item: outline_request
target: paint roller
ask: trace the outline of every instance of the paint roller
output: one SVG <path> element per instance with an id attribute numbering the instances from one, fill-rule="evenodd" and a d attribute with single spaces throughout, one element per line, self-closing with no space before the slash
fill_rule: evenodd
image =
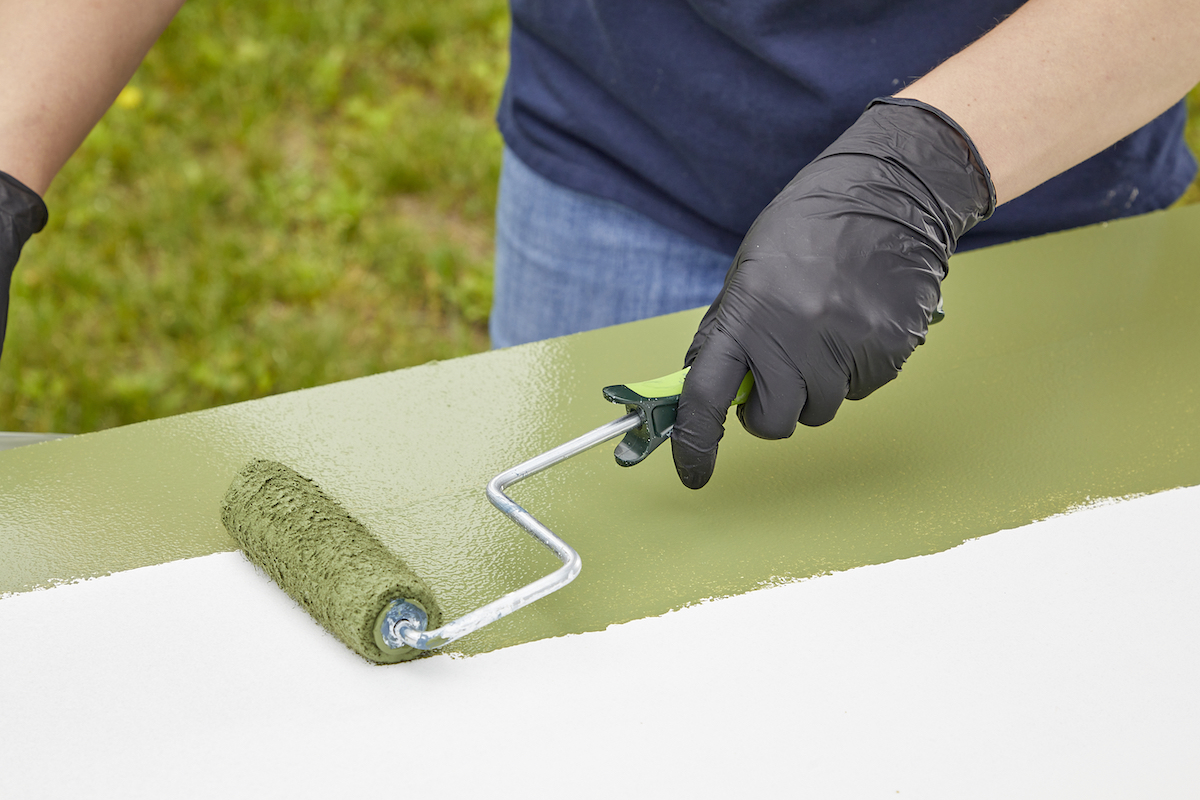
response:
<path id="1" fill-rule="evenodd" d="M 487 483 L 486 494 L 491 503 L 555 554 L 563 564 L 556 571 L 445 624 L 430 586 L 338 503 L 314 483 L 281 463 L 258 460 L 246 465 L 232 481 L 222 504 L 222 522 L 250 560 L 270 577 L 325 628 L 362 657 L 379 664 L 406 661 L 453 642 L 565 586 L 581 572 L 581 557 L 565 542 L 505 494 L 509 486 L 623 434 L 613 454 L 620 465 L 629 467 L 642 461 L 671 435 L 686 369 L 653 381 L 605 387 L 605 399 L 626 406 L 626 415 L 503 472 Z M 753 381 L 748 374 L 733 403 L 745 403 Z"/>

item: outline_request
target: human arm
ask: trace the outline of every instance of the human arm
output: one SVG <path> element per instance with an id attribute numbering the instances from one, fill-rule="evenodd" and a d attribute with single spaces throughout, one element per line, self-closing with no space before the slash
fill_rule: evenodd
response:
<path id="1" fill-rule="evenodd" d="M 55 175 L 112 103 L 184 0 L 0 0 L 0 163 L 0 170 L 8 173 L 42 196 Z"/>
<path id="2" fill-rule="evenodd" d="M 861 399 L 894 377 L 914 348 L 923 342 L 957 238 L 995 207 L 1094 154 L 1161 113 L 1199 80 L 1200 2 L 1140 4 L 1131 12 L 1118 0 L 1034 0 L 980 40 L 901 93 L 897 102 L 921 102 L 929 107 L 876 106 L 793 180 L 759 217 L 744 240 L 721 293 L 701 323 L 684 363 L 692 366 L 684 387 L 671 446 L 682 483 L 699 489 L 711 476 L 728 404 L 746 371 L 754 373 L 756 389 L 738 415 L 745 429 L 763 438 L 785 438 L 798 421 L 815 426 L 831 420 L 844 398 Z M 991 168 L 996 193 L 988 202 L 979 194 Z"/>
<path id="3" fill-rule="evenodd" d="M 47 210 L 40 199 L 59 170 L 111 104 L 183 1 L 175 0 L 0 0 L 0 279 L 0 351 L 3 345 L 11 275 L 25 241 L 45 224 Z"/>
<path id="4" fill-rule="evenodd" d="M 1097 153 L 1157 117 L 1200 82 L 1200 3 L 1196 0 L 1032 0 L 983 37 L 896 95 L 920 100 L 943 111 L 969 134 L 988 168 L 996 188 L 998 204 L 1003 204 Z"/>

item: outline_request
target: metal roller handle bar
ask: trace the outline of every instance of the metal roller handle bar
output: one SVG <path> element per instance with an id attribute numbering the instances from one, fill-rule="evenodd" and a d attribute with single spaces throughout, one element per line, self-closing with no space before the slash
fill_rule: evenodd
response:
<path id="1" fill-rule="evenodd" d="M 494 477 L 487 485 L 486 494 L 491 503 L 554 553 L 564 564 L 558 570 L 435 629 L 425 631 L 426 615 L 419 607 L 402 599 L 393 600 L 382 623 L 381 637 L 394 650 L 404 646 L 425 650 L 441 647 L 498 620 L 570 583 L 581 571 L 581 559 L 575 550 L 504 493 L 507 488 L 558 463 L 639 427 L 643 422 L 642 415 L 635 411 L 507 470 Z"/>

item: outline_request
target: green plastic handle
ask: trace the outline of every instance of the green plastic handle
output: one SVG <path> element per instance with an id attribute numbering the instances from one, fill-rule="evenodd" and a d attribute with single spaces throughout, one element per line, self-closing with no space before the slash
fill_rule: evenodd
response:
<path id="1" fill-rule="evenodd" d="M 673 396 L 677 398 L 681 393 L 685 377 L 690 372 L 690 366 L 679 371 L 659 378 L 636 383 L 626 384 L 627 388 L 644 397 L 651 398 L 665 398 Z M 738 390 L 730 406 L 741 405 L 747 401 L 750 391 L 754 386 L 753 373 L 747 373 Z"/>
<path id="2" fill-rule="evenodd" d="M 603 391 L 605 398 L 614 403 L 624 404 L 629 412 L 641 415 L 642 423 L 638 428 L 628 432 L 613 452 L 617 462 L 622 466 L 632 466 L 640 462 L 669 437 L 676 419 L 678 402 L 689 367 L 672 374 L 643 382 L 605 387 Z M 747 372 L 731 405 L 740 405 L 746 401 L 753 386 L 753 375 Z"/>

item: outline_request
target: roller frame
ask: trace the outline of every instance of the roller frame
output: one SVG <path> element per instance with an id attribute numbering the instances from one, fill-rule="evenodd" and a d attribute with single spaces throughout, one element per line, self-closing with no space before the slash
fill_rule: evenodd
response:
<path id="1" fill-rule="evenodd" d="M 644 425 L 645 418 L 639 411 L 631 411 L 624 416 L 505 471 L 493 478 L 486 487 L 486 494 L 491 503 L 562 560 L 563 567 L 544 577 L 432 630 L 425 630 L 425 614 L 420 608 L 404 599 L 394 600 L 381 616 L 381 636 L 387 646 L 396 649 L 406 646 L 422 650 L 430 650 L 442 647 L 508 615 L 570 583 L 580 572 L 582 563 L 578 553 L 505 493 L 509 487 L 567 459 Z"/>

